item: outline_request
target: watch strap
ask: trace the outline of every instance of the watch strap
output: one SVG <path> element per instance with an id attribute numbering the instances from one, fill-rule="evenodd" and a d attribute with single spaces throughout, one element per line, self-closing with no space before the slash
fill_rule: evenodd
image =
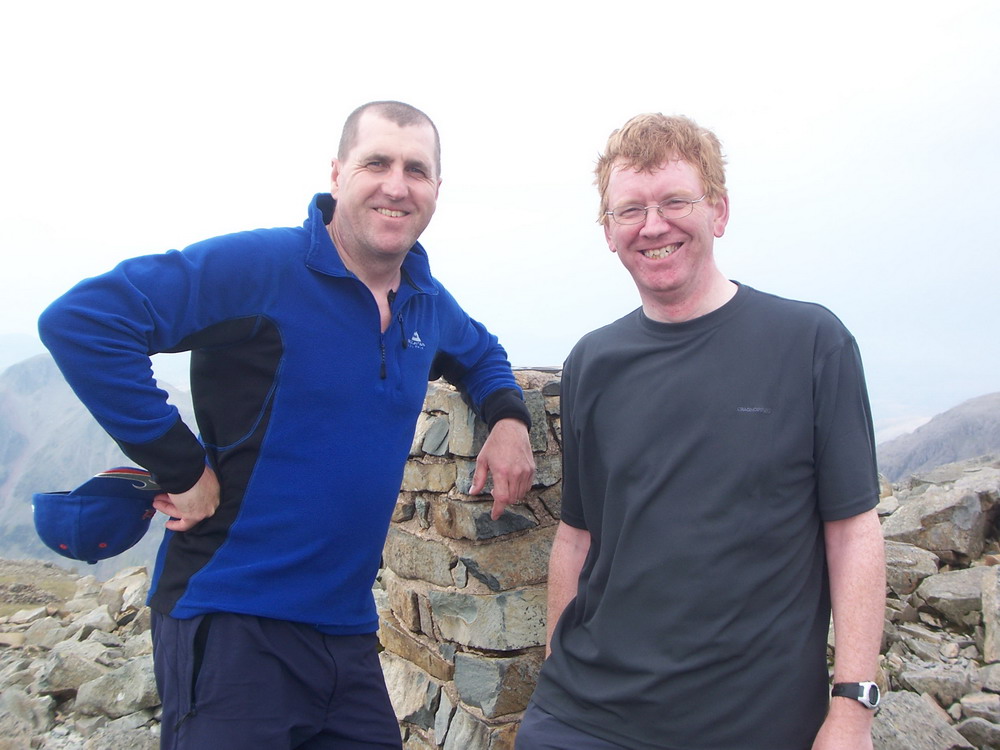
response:
<path id="1" fill-rule="evenodd" d="M 872 682 L 861 682 L 859 683 L 838 683 L 834 684 L 831 694 L 834 697 L 844 697 L 856 700 L 870 709 L 877 708 L 880 698 L 880 692 L 876 683 Z"/>

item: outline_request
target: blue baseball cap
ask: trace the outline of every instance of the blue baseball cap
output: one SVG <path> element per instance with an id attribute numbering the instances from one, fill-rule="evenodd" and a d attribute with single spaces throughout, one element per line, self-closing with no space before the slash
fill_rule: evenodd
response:
<path id="1" fill-rule="evenodd" d="M 35 527 L 40 539 L 51 549 L 65 557 L 90 563 L 118 555 L 135 545 L 147 532 L 155 512 L 152 503 L 154 497 L 163 491 L 146 470 L 129 467 L 120 467 L 98 474 L 71 492 L 33 493 L 33 512 Z"/>

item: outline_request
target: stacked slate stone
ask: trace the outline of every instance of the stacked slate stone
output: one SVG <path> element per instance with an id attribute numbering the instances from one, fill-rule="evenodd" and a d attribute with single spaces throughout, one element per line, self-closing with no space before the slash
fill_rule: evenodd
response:
<path id="1" fill-rule="evenodd" d="M 951 465 L 912 477 L 891 491 L 880 505 L 886 542 L 888 594 L 883 649 L 883 681 L 890 689 L 875 720 L 875 747 L 884 750 L 1000 750 L 1000 551 L 997 543 L 1000 512 L 1000 460 L 993 456 Z"/>
<path id="2" fill-rule="evenodd" d="M 497 522 L 490 519 L 491 497 L 469 495 L 477 456 L 488 432 L 455 390 L 441 382 L 431 384 L 418 426 L 384 553 L 379 635 L 383 646 L 382 663 L 407 750 L 486 750 L 512 747 L 518 721 L 533 689 L 544 657 L 547 563 L 561 502 L 561 466 L 558 373 L 520 370 L 517 375 L 532 417 L 531 441 L 537 467 L 535 485 L 524 504 L 510 507 Z"/>

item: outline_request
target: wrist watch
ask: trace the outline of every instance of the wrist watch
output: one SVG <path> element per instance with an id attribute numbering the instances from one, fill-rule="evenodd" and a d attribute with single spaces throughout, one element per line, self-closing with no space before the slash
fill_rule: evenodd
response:
<path id="1" fill-rule="evenodd" d="M 858 701 L 869 709 L 874 709 L 878 706 L 880 699 L 880 691 L 876 683 L 872 682 L 861 682 L 857 683 L 834 683 L 831 695 L 834 697 L 847 697 Z"/>

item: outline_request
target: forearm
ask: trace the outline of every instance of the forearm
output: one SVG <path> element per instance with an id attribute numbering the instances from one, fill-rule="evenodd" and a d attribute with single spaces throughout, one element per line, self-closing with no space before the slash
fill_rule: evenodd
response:
<path id="1" fill-rule="evenodd" d="M 172 428 L 162 437 L 148 443 L 136 444 L 116 440 L 123 453 L 138 464 L 149 470 L 160 486 L 166 491 L 172 493 L 183 493 L 192 488 L 198 481 L 205 470 L 206 457 L 204 447 L 179 417 Z"/>
<path id="2" fill-rule="evenodd" d="M 580 573 L 590 548 L 591 538 L 588 531 L 560 523 L 552 547 L 549 566 L 546 653 L 550 653 L 553 633 L 557 623 L 566 607 L 576 596 Z"/>
<path id="3" fill-rule="evenodd" d="M 885 599 L 885 573 L 884 544 L 876 512 L 872 510 L 854 517 L 825 524 L 825 533 L 835 636 L 835 653 L 834 678 L 837 683 L 874 680 L 883 628 Z"/>
<path id="4" fill-rule="evenodd" d="M 530 413 L 524 401 L 521 391 L 517 388 L 499 388 L 488 395 L 483 401 L 479 409 L 482 418 L 491 429 L 499 422 L 504 419 L 515 419 L 523 423 L 530 431 L 531 425 L 531 418 Z"/>
<path id="5" fill-rule="evenodd" d="M 857 682 L 874 681 L 883 628 L 885 589 L 884 545 L 876 512 L 872 510 L 854 517 L 824 524 L 835 636 L 834 682 Z M 870 730 L 873 712 L 854 699 L 834 696 L 831 701 L 828 717 L 813 748 L 871 747 Z"/>

